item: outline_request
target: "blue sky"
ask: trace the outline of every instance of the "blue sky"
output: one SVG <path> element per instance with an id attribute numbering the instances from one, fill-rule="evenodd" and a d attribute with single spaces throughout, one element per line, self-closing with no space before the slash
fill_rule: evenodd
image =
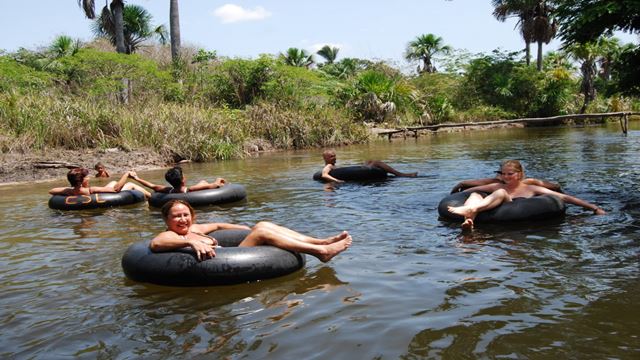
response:
<path id="1" fill-rule="evenodd" d="M 368 0 L 278 0 L 243 1 L 181 0 L 180 5 L 180 18 L 183 44 L 215 51 L 221 56 L 254 58 L 262 53 L 277 54 L 292 46 L 314 51 L 322 45 L 330 44 L 341 48 L 338 58 L 349 57 L 384 60 L 406 65 L 403 56 L 407 43 L 420 34 L 431 33 L 442 37 L 445 43 L 457 49 L 465 49 L 473 53 L 491 51 L 497 48 L 512 51 L 521 50 L 524 46 L 513 20 L 501 24 L 492 15 L 491 0 L 402 0 L 390 1 Z M 62 34 L 85 40 L 91 40 L 90 20 L 86 19 L 76 0 L 33 0 L 13 1 L 1 0 L 0 5 L 0 49 L 14 51 L 21 47 L 32 49 L 47 45 L 57 36 Z M 141 5 L 153 14 L 153 24 L 168 24 L 169 0 L 126 0 L 127 4 Z M 623 42 L 638 42 L 638 38 L 622 33 Z M 556 49 L 561 44 L 554 40 L 544 51 Z M 99 9 L 104 5 L 104 0 L 95 0 Z"/>

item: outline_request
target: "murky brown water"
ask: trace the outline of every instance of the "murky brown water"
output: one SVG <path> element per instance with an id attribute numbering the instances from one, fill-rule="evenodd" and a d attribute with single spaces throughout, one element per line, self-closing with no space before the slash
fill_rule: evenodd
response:
<path id="1" fill-rule="evenodd" d="M 352 248 L 326 265 L 308 256 L 306 269 L 282 278 L 234 286 L 199 288 L 171 288 L 131 282 L 124 277 L 119 261 L 127 246 L 164 229 L 158 212 L 144 205 L 93 212 L 61 212 L 48 209 L 46 190 L 63 182 L 41 184 L 30 190 L 0 188 L 0 358 L 30 358 L 252 358 L 315 359 L 430 358 L 636 358 L 640 353 L 639 272 L 640 196 L 637 189 L 640 176 L 640 132 L 636 123 L 626 138 L 617 127 L 572 129 L 509 129 L 459 134 L 445 134 L 419 139 L 338 149 L 338 163 L 353 164 L 367 158 L 381 158 L 403 170 L 417 170 L 424 176 L 416 179 L 397 179 L 373 185 L 343 185 L 330 192 L 310 177 L 322 165 L 319 150 L 271 154 L 252 159 L 185 166 L 189 179 L 220 176 L 247 186 L 248 201 L 235 207 L 211 208 L 199 213 L 200 221 L 218 220 L 250 224 L 265 219 L 319 236 L 350 230 L 356 240 Z M 490 176 L 501 159 L 520 158 L 531 176 L 560 181 L 567 192 L 602 205 L 610 214 L 599 218 L 571 205 L 564 221 L 506 226 L 479 226 L 471 236 L 462 236 L 457 225 L 438 221 L 436 204 L 459 179 Z M 143 173 L 144 177 L 161 183 L 163 171 Z"/>

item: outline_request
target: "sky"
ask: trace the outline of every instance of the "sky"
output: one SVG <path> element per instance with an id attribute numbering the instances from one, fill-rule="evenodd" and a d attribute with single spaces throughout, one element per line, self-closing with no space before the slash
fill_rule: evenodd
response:
<path id="1" fill-rule="evenodd" d="M 263 53 L 278 54 L 291 46 L 314 52 L 326 44 L 340 48 L 338 58 L 349 57 L 388 61 L 397 65 L 408 64 L 402 58 L 408 42 L 422 34 L 431 33 L 443 38 L 444 43 L 456 49 L 463 49 L 473 53 L 488 53 L 495 49 L 517 51 L 525 48 L 516 27 L 516 18 L 502 23 L 493 18 L 491 0 L 397 0 L 393 1 L 371 0 L 249 0 L 245 1 L 183 0 L 179 3 L 180 9 L 181 41 L 183 45 L 217 51 L 218 56 L 254 58 Z M 11 52 L 21 47 L 31 49 L 46 46 L 57 36 L 66 35 L 86 41 L 91 41 L 90 20 L 86 19 L 76 0 L 28 0 L 18 1 L 0 0 L 0 49 Z M 126 4 L 141 5 L 153 15 L 153 25 L 169 25 L 169 0 L 125 0 Z M 619 38 L 624 42 L 638 43 L 638 37 L 620 33 Z M 561 44 L 557 39 L 544 47 L 545 51 L 557 49 Z M 104 5 L 104 0 L 96 0 L 97 13 Z"/>

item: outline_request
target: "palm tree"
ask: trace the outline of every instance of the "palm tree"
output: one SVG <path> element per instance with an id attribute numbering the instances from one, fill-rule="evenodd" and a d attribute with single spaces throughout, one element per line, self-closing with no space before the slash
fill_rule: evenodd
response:
<path id="1" fill-rule="evenodd" d="M 325 59 L 327 64 L 333 64 L 336 58 L 339 51 L 339 48 L 335 47 L 332 47 L 328 45 L 324 45 L 318 52 L 317 50 L 317 54 L 321 56 Z"/>
<path id="2" fill-rule="evenodd" d="M 531 56 L 530 45 L 534 40 L 534 13 L 532 5 L 533 1 L 531 0 L 492 0 L 492 4 L 494 8 L 493 14 L 499 22 L 504 22 L 511 17 L 517 17 L 518 21 L 516 25 L 520 28 L 520 32 L 525 42 L 525 57 L 527 66 L 530 65 L 530 58 Z"/>
<path id="3" fill-rule="evenodd" d="M 113 20 L 111 22 L 113 25 L 114 43 L 116 47 L 116 51 L 119 53 L 126 53 L 126 49 L 124 35 L 124 19 L 123 15 L 124 11 L 124 0 L 112 0 L 111 2 L 110 9 L 106 6 L 102 9 L 101 16 L 105 18 L 109 17 Z M 87 18 L 92 19 L 96 19 L 95 10 L 95 0 L 78 0 L 78 5 L 81 6 L 84 11 Z"/>
<path id="4" fill-rule="evenodd" d="M 310 67 L 314 62 L 313 55 L 309 54 L 303 49 L 293 48 L 289 48 L 285 53 L 281 53 L 280 56 L 286 64 L 293 66 L 300 67 Z"/>
<path id="5" fill-rule="evenodd" d="M 143 42 L 153 36 L 156 36 L 162 44 L 166 43 L 167 35 L 166 28 L 162 25 L 152 29 L 150 25 L 152 18 L 151 14 L 147 10 L 140 6 L 136 5 L 125 5 L 123 13 L 124 27 L 125 53 L 130 54 L 135 52 Z M 115 45 L 117 40 L 114 31 L 113 19 L 111 14 L 103 12 L 99 18 L 93 23 L 93 30 L 96 35 L 106 37 Z"/>
<path id="6" fill-rule="evenodd" d="M 418 72 L 421 73 L 425 72 L 430 73 L 436 72 L 436 69 L 432 62 L 433 56 L 439 53 L 448 53 L 451 51 L 451 47 L 447 45 L 443 45 L 443 39 L 433 34 L 424 34 L 419 36 L 408 44 L 405 56 L 405 58 L 410 61 L 417 60 L 422 60 L 422 69 L 418 68 Z"/>
<path id="7" fill-rule="evenodd" d="M 599 47 L 597 42 L 588 42 L 590 43 L 579 44 L 577 43 L 566 47 L 565 50 L 568 54 L 581 63 L 580 69 L 582 74 L 581 91 L 584 96 L 584 102 L 580 112 L 581 113 L 585 112 L 590 102 L 594 100 L 596 96 L 596 90 L 594 85 L 594 81 L 597 71 L 596 65 L 597 63 L 598 57 L 602 55 L 603 49 Z"/>
<path id="8" fill-rule="evenodd" d="M 557 23 L 551 16 L 551 15 L 554 10 L 551 6 L 547 4 L 547 1 L 537 1 L 535 8 L 533 22 L 533 40 L 537 42 L 538 46 L 537 53 L 537 70 L 542 71 L 542 43 L 548 44 L 555 36 L 558 28 Z"/>
<path id="9" fill-rule="evenodd" d="M 175 63 L 179 60 L 180 56 L 180 50 L 181 44 L 180 37 L 181 39 L 180 32 L 179 17 L 178 0 L 170 0 L 170 28 L 171 50 L 172 59 Z"/>
<path id="10" fill-rule="evenodd" d="M 49 45 L 48 50 L 52 57 L 56 59 L 62 57 L 66 56 L 75 55 L 79 50 L 81 46 L 80 40 L 75 40 L 68 36 L 64 35 L 59 35 L 61 36 L 56 37 L 53 42 Z"/>

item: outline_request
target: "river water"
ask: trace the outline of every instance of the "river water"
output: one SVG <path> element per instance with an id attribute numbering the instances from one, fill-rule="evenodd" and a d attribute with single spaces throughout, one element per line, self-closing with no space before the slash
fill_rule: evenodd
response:
<path id="1" fill-rule="evenodd" d="M 383 159 L 403 171 L 420 171 L 419 179 L 400 178 L 369 185 L 344 184 L 332 189 L 310 179 L 312 174 L 323 166 L 319 150 L 276 153 L 248 159 L 184 166 L 190 180 L 220 176 L 247 187 L 248 201 L 233 206 L 208 208 L 198 212 L 199 222 L 220 221 L 250 224 L 266 219 L 315 236 L 327 236 L 346 229 L 353 235 L 354 245 L 325 265 L 308 255 L 305 269 L 281 278 L 233 286 L 182 288 L 158 286 L 130 281 L 124 276 L 119 260 L 128 246 L 165 229 L 158 212 L 145 205 L 85 212 L 60 212 L 47 208 L 47 189 L 65 182 L 42 183 L 28 189 L 0 187 L 0 358 L 53 358 L 124 359 L 145 358 L 279 358 L 283 359 L 550 358 L 631 359 L 640 357 L 639 274 L 640 196 L 637 189 L 640 176 L 640 131 L 634 122 L 627 137 L 616 127 L 507 129 L 438 135 L 389 143 L 385 141 L 338 149 L 338 164 L 356 164 L 367 158 Z M 529 176 L 559 181 L 566 192 L 602 206 L 609 214 L 599 217 L 570 205 L 565 218 L 541 223 L 478 226 L 471 234 L 462 234 L 458 224 L 439 221 L 436 207 L 458 180 L 491 176 L 501 160 L 509 158 L 521 159 Z M 162 183 L 163 170 L 140 174 L 154 182 Z"/>

